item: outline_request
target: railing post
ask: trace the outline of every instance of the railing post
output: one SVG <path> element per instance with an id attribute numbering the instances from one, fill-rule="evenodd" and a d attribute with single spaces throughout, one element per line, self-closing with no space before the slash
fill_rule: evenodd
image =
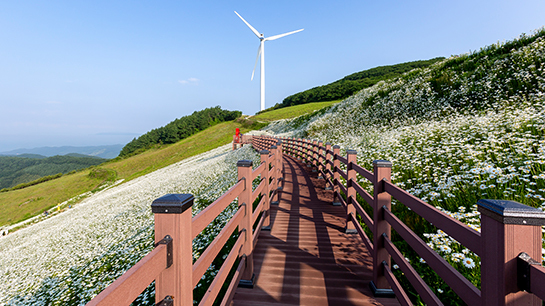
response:
<path id="1" fill-rule="evenodd" d="M 373 160 L 374 172 L 374 178 L 373 182 L 374 188 L 373 219 L 374 217 L 373 240 L 373 280 L 370 285 L 374 295 L 378 297 L 381 296 L 388 297 L 395 296 L 384 274 L 383 263 L 384 262 L 391 267 L 391 258 L 384 246 L 383 234 L 391 239 L 391 226 L 384 218 L 384 209 L 391 210 L 391 197 L 388 193 L 384 192 L 384 180 L 391 180 L 391 171 L 392 163 L 384 160 Z"/>
<path id="2" fill-rule="evenodd" d="M 295 138 L 293 137 L 288 138 L 289 140 L 290 148 L 290 152 L 292 156 L 295 156 L 294 146 L 294 142 Z"/>
<path id="3" fill-rule="evenodd" d="M 270 148 L 271 153 L 273 154 L 273 159 L 271 163 L 273 164 L 273 167 L 271 177 L 273 180 L 273 191 L 277 189 L 278 185 L 278 179 L 277 181 L 278 175 L 277 177 L 278 167 L 278 152 L 277 147 L 276 145 L 272 145 Z"/>
<path id="4" fill-rule="evenodd" d="M 262 174 L 262 178 L 265 184 L 263 192 L 263 196 L 265 199 L 263 211 L 264 210 L 263 216 L 264 220 L 262 230 L 271 230 L 270 217 L 270 201 L 269 178 L 270 177 L 269 170 L 269 150 L 261 150 L 260 153 L 262 163 L 265 163 L 265 169 Z"/>
<path id="5" fill-rule="evenodd" d="M 340 169 L 340 162 L 337 158 L 340 152 L 340 146 L 336 145 L 334 146 L 333 147 L 333 164 L 334 162 L 333 169 L 333 186 L 334 196 L 333 203 L 331 203 L 335 206 L 340 206 L 341 204 L 339 197 L 340 189 L 338 185 L 338 183 L 340 179 L 340 175 L 336 169 Z"/>
<path id="6" fill-rule="evenodd" d="M 517 286 L 517 258 L 521 251 L 540 261 L 542 257 L 542 233 L 541 226 L 545 225 L 545 212 L 513 201 L 497 200 L 478 200 L 478 210 L 481 214 L 481 240 L 483 253 L 481 257 L 481 305 L 542 305 L 541 300 L 532 294 L 521 290 Z"/>
<path id="7" fill-rule="evenodd" d="M 241 160 L 237 162 L 238 174 L 238 180 L 245 180 L 245 190 L 239 195 L 238 204 L 245 207 L 239 209 L 245 209 L 245 215 L 241 222 L 239 229 L 239 235 L 244 235 L 245 237 L 241 252 L 242 254 L 246 255 L 246 266 L 240 282 L 238 286 L 253 288 L 255 276 L 254 274 L 253 251 L 253 224 L 252 220 L 253 206 L 253 202 L 251 201 L 252 195 L 252 170 L 253 162 L 250 160 Z"/>
<path id="8" fill-rule="evenodd" d="M 307 144 L 307 157 L 306 159 L 307 167 L 310 168 L 312 167 L 312 160 L 313 152 L 312 141 L 308 139 L 305 139 L 305 140 Z"/>
<path id="9" fill-rule="evenodd" d="M 322 149 L 323 143 L 322 141 L 318 141 L 318 179 L 324 179 L 323 172 L 324 168 L 323 167 L 324 157 L 322 153 Z"/>
<path id="10" fill-rule="evenodd" d="M 332 148 L 331 143 L 327 142 L 326 143 L 326 154 L 325 163 L 326 175 L 325 177 L 326 181 L 326 185 L 325 190 L 332 190 L 332 185 L 327 186 L 327 179 L 332 180 L 332 177 L 328 174 L 331 169 L 331 164 L 330 166 L 329 161 L 331 161 L 331 158 L 332 156 L 330 152 Z"/>
<path id="11" fill-rule="evenodd" d="M 308 162 L 308 147 L 307 140 L 303 138 L 301 140 L 302 144 L 303 152 L 302 160 L 305 165 L 306 166 Z"/>
<path id="12" fill-rule="evenodd" d="M 313 140 L 312 143 L 312 157 L 311 164 L 313 167 L 312 172 L 317 172 L 317 157 L 318 159 L 317 150 L 317 145 L 318 141 L 317 140 Z"/>
<path id="13" fill-rule="evenodd" d="M 270 162 L 272 166 L 272 170 L 269 174 L 270 178 L 271 178 L 272 186 L 270 190 L 273 192 L 273 196 L 270 198 L 271 202 L 271 205 L 278 205 L 279 203 L 279 194 L 277 190 L 278 183 L 276 174 L 278 166 L 277 165 L 277 148 L 274 144 L 270 147 L 270 151 L 272 155 L 272 159 L 270 156 Z M 276 195 L 276 199 L 274 202 L 273 200 L 275 194 Z"/>
<path id="14" fill-rule="evenodd" d="M 278 152 L 277 161 L 278 167 L 277 174 L 278 180 L 277 178 L 278 185 L 277 190 L 282 190 L 283 188 L 281 183 L 280 183 L 283 179 L 283 172 L 284 174 L 283 167 L 283 144 L 281 140 L 277 140 L 277 154 Z"/>
<path id="15" fill-rule="evenodd" d="M 301 140 L 302 156 L 301 155 L 302 161 L 305 165 L 306 167 L 307 159 L 307 152 L 308 154 L 307 145 L 306 139 L 302 138 Z"/>
<path id="16" fill-rule="evenodd" d="M 168 194 L 153 201 L 151 206 L 155 221 L 155 243 L 159 242 L 168 234 L 172 239 L 172 257 L 173 261 L 171 266 L 160 273 L 155 282 L 156 300 L 161 300 L 168 296 L 173 297 L 175 306 L 188 305 L 193 305 L 192 266 L 193 262 L 192 251 L 192 207 L 194 200 L 193 194 Z"/>
<path id="17" fill-rule="evenodd" d="M 302 161 L 306 166 L 307 160 L 307 144 L 306 139 L 302 138 L 303 139 L 300 139 L 302 151 L 302 155 L 301 157 Z"/>
<path id="18" fill-rule="evenodd" d="M 356 172 L 352 165 L 357 163 L 357 152 L 354 150 L 347 150 L 347 186 L 347 199 L 346 218 L 346 222 L 345 233 L 351 233 L 349 234 L 357 233 L 355 226 L 351 220 L 356 217 L 356 212 L 354 204 L 354 201 L 356 201 L 356 191 L 353 186 L 356 182 Z"/>
<path id="19" fill-rule="evenodd" d="M 298 138 L 297 141 L 297 146 L 299 151 L 298 151 L 297 155 L 298 160 L 300 160 L 304 162 L 303 154 L 304 146 L 301 140 L 301 138 Z"/>

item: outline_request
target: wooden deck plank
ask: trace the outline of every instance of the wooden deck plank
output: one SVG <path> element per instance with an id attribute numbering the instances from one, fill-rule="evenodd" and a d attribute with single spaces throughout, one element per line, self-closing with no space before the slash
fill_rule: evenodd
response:
<path id="1" fill-rule="evenodd" d="M 374 298 L 369 288 L 369 283 L 372 279 L 372 258 L 358 235 L 344 233 L 345 222 L 343 207 L 332 206 L 332 193 L 323 189 L 324 181 L 317 179 L 315 174 L 309 171 L 307 167 L 288 155 L 283 159 L 285 175 L 279 205 L 271 207 L 271 220 L 272 228 L 270 232 L 262 231 L 254 252 L 254 259 L 256 280 L 254 289 L 237 288 L 232 305 L 399 305 L 398 299 Z"/>

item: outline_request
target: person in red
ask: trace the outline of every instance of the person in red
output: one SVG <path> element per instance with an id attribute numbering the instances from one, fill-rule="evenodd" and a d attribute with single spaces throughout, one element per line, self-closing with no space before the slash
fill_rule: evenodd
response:
<path id="1" fill-rule="evenodd" d="M 236 128 L 236 132 L 234 136 L 233 143 L 233 150 L 235 150 L 237 145 L 236 144 L 241 142 L 240 136 L 240 132 L 239 128 Z"/>

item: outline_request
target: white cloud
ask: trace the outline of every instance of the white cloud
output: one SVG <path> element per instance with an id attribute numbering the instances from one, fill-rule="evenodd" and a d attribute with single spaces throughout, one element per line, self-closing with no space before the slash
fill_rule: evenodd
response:
<path id="1" fill-rule="evenodd" d="M 199 80 L 199 79 L 192 77 L 185 80 L 179 80 L 178 82 L 183 85 L 190 84 L 197 84 Z"/>

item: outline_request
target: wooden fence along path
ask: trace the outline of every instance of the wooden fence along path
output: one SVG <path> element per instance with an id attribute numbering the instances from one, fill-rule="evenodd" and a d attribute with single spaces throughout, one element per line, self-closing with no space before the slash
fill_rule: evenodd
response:
<path id="1" fill-rule="evenodd" d="M 273 225 L 271 231 L 261 231 L 254 253 L 255 288 L 237 288 L 233 305 L 378 305 L 400 305 L 396 299 L 381 298 L 374 299 L 368 283 L 372 280 L 372 258 L 359 236 L 345 233 L 346 219 L 344 209 L 339 206 L 331 206 L 333 195 L 331 191 L 323 191 L 324 181 L 319 181 L 306 165 L 299 163 L 292 156 L 284 156 L 284 179 L 279 204 L 271 206 L 271 221 Z"/>
<path id="2" fill-rule="evenodd" d="M 358 165 L 355 151 L 349 149 L 343 157 L 338 146 L 302 139 L 259 136 L 245 137 L 261 155 L 261 164 L 254 170 L 251 161 L 238 161 L 239 181 L 226 193 L 192 219 L 193 195 L 167 195 L 154 201 L 151 206 L 155 216 L 155 249 L 92 300 L 87 305 L 128 305 L 155 279 L 157 305 L 192 305 L 194 288 L 233 233 L 238 233 L 238 238 L 199 305 L 264 304 L 392 304 L 413 305 L 390 268 L 392 258 L 424 302 L 429 305 L 443 305 L 438 298 L 390 240 L 393 228 L 467 305 L 541 305 L 545 295 L 545 268 L 541 266 L 542 246 L 542 227 L 545 223 L 545 212 L 512 201 L 481 200 L 477 203 L 481 216 L 481 232 L 476 231 L 398 187 L 390 181 L 391 162 L 376 159 L 372 173 Z M 390 211 L 392 197 L 481 257 L 481 291 L 474 286 Z M 196 262 L 192 263 L 192 240 L 237 197 L 239 205 L 237 212 Z M 372 195 L 358 184 L 358 177 L 368 179 L 374 187 Z M 308 168 L 315 170 L 318 178 L 314 179 L 307 172 Z M 372 211 L 369 215 L 360 204 L 369 205 Z M 223 286 L 227 288 L 225 294 L 217 297 Z M 254 189 L 251 182 L 259 179 L 259 185 Z M 367 237 L 364 228 L 372 234 L 372 240 Z M 225 283 L 232 269 L 231 281 Z M 307 170 L 296 158 L 308 165 Z M 358 203 L 358 194 L 365 203 Z"/>

